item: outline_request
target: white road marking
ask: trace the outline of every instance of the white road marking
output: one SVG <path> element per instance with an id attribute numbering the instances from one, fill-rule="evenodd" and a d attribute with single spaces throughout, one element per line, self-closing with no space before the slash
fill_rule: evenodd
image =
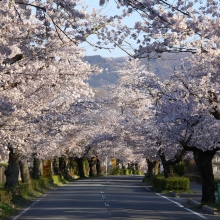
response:
<path id="1" fill-rule="evenodd" d="M 164 198 L 173 203 L 174 203 L 180 207 L 196 215 L 204 219 L 208 219 L 206 217 L 198 213 L 193 211 L 193 210 L 186 208 L 181 204 L 166 197 L 161 195 L 162 194 L 157 193 L 155 194 L 163 198 Z"/>
<path id="2" fill-rule="evenodd" d="M 187 208 L 183 208 L 186 210 L 190 212 L 195 214 L 204 219 L 208 219 L 206 217 L 198 213 L 193 211 L 193 210 Z"/>
<path id="3" fill-rule="evenodd" d="M 161 195 L 161 194 L 158 193 L 156 194 L 168 200 L 169 201 L 170 201 L 174 203 L 180 207 L 184 208 L 182 207 L 185 207 L 181 204 L 166 197 Z"/>
<path id="4" fill-rule="evenodd" d="M 36 201 L 31 205 L 20 213 L 20 214 L 16 216 L 11 220 L 16 220 L 17 219 L 24 214 L 32 207 L 41 200 L 38 200 Z"/>
<path id="5" fill-rule="evenodd" d="M 109 207 L 109 204 L 105 202 L 104 201 L 105 207 Z"/>
<path id="6" fill-rule="evenodd" d="M 17 219 L 24 214 L 32 207 L 38 203 L 41 199 L 38 200 L 33 203 L 19 214 L 20 215 L 15 216 L 12 220 L 16 220 Z M 44 194 L 43 197 L 44 197 L 48 194 Z"/>

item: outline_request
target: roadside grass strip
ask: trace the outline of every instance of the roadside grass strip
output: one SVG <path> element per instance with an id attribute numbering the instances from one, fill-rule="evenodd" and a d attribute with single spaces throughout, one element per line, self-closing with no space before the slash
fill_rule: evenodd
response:
<path id="1" fill-rule="evenodd" d="M 24 214 L 31 208 L 38 203 L 41 199 L 39 199 L 33 203 L 28 207 L 22 211 L 21 212 L 21 213 L 14 217 L 12 220 L 16 220 L 17 219 Z M 48 194 L 44 194 L 43 197 L 44 197 Z"/>
<path id="2" fill-rule="evenodd" d="M 16 220 L 17 219 L 24 214 L 32 207 L 41 200 L 38 200 L 36 201 L 31 205 L 24 210 L 18 215 L 13 218 L 12 220 Z"/>
<path id="3" fill-rule="evenodd" d="M 171 202 L 184 209 L 200 217 L 204 219 L 208 219 L 206 217 L 201 214 L 198 213 L 190 209 L 186 208 L 181 204 L 171 199 L 167 198 L 167 197 L 162 195 L 158 193 L 155 194 Z"/>

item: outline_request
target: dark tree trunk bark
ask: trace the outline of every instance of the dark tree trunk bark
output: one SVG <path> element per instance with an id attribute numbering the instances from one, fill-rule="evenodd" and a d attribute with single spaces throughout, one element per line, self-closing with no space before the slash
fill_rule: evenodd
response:
<path id="1" fill-rule="evenodd" d="M 94 157 L 90 158 L 88 158 L 89 166 L 89 176 L 95 176 L 97 174 L 96 167 L 97 159 Z"/>
<path id="2" fill-rule="evenodd" d="M 66 177 L 67 163 L 67 158 L 66 160 L 65 156 L 63 156 L 59 158 L 59 167 L 61 175 L 62 176 L 65 178 Z"/>
<path id="3" fill-rule="evenodd" d="M 20 173 L 21 175 L 22 183 L 28 183 L 30 180 L 30 174 L 29 170 L 28 163 L 26 160 L 22 160 L 21 162 L 20 160 Z"/>
<path id="4" fill-rule="evenodd" d="M 196 163 L 198 171 L 199 171 L 201 177 L 202 183 L 202 198 L 201 202 L 204 203 L 212 202 L 215 203 L 215 184 L 212 165 L 212 160 L 214 156 L 216 151 L 203 151 L 199 149 L 194 149 L 193 154 L 194 152 L 194 159 Z"/>
<path id="5" fill-rule="evenodd" d="M 159 174 L 158 173 L 159 164 L 159 160 L 155 161 L 153 160 L 147 159 L 148 169 L 146 176 L 151 178 L 152 177 L 155 175 Z"/>
<path id="6" fill-rule="evenodd" d="M 169 178 L 174 176 L 173 168 L 173 164 L 165 163 L 163 164 L 164 172 L 164 176 L 165 178 Z"/>
<path id="7" fill-rule="evenodd" d="M 127 166 L 128 169 L 131 169 L 132 168 L 130 163 L 128 163 Z"/>
<path id="8" fill-rule="evenodd" d="M 75 176 L 79 176 L 79 172 L 78 165 L 76 161 L 75 157 L 69 157 L 69 161 L 68 165 L 69 171 L 69 175 L 71 178 L 75 178 Z"/>
<path id="9" fill-rule="evenodd" d="M 14 188 L 18 186 L 19 185 L 18 181 L 19 171 L 19 159 L 18 150 L 13 148 L 10 144 L 9 149 L 10 153 L 9 154 L 9 159 L 8 163 L 9 163 L 7 168 L 6 169 L 4 173 L 5 173 L 6 179 L 5 187 L 12 187 Z"/>
<path id="10" fill-rule="evenodd" d="M 53 160 L 53 164 L 52 162 L 53 167 L 53 171 L 54 175 L 60 175 L 59 162 L 59 158 L 57 157 L 56 156 Z"/>
<path id="11" fill-rule="evenodd" d="M 101 164 L 99 159 L 97 158 L 96 168 L 97 172 L 97 175 L 101 175 L 102 174 L 101 171 Z"/>
<path id="12" fill-rule="evenodd" d="M 80 178 L 85 178 L 86 177 L 84 171 L 83 162 L 83 158 L 76 158 L 76 161 L 78 165 Z"/>
<path id="13" fill-rule="evenodd" d="M 169 178 L 174 176 L 173 167 L 176 164 L 182 161 L 183 161 L 184 158 L 186 154 L 186 150 L 184 149 L 181 150 L 177 152 L 175 156 L 173 156 L 175 157 L 169 160 L 166 160 L 164 152 L 162 148 L 159 150 L 159 154 L 162 164 L 163 164 L 164 172 L 164 176 L 165 178 Z"/>
<path id="14" fill-rule="evenodd" d="M 36 158 L 34 158 L 33 167 L 33 174 L 32 178 L 35 179 L 39 179 L 40 177 L 41 175 L 42 177 L 42 161 L 40 159 Z"/>

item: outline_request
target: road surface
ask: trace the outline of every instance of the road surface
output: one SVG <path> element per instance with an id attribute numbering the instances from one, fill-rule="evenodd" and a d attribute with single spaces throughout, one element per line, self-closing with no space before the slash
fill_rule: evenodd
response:
<path id="1" fill-rule="evenodd" d="M 11 218 L 13 220 L 64 220 L 71 219 L 78 220 L 93 219 L 97 220 L 114 219 L 126 219 L 138 220 L 142 219 L 163 220 L 182 220 L 191 219 L 195 220 L 200 219 L 220 219 L 220 217 L 197 213 L 168 198 L 149 190 L 140 180 L 144 177 L 138 176 L 107 176 L 109 177 L 84 179 L 69 183 L 61 187 L 49 191 L 48 193 L 41 197 L 36 199 L 31 206 L 25 208 L 19 213 Z"/>

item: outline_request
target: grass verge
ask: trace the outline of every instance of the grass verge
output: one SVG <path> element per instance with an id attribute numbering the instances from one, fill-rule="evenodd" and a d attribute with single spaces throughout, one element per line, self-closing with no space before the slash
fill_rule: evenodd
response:
<path id="1" fill-rule="evenodd" d="M 7 189 L 2 186 L 0 188 L 0 220 L 6 219 L 7 218 L 15 213 L 18 208 L 20 208 L 29 203 L 35 198 L 41 195 L 46 192 L 50 189 L 54 187 L 63 185 L 63 184 L 67 183 L 67 181 L 59 176 L 53 176 L 53 180 L 50 180 L 45 178 L 41 178 L 36 180 L 32 180 L 28 183 L 19 183 L 19 186 L 16 188 L 7 188 Z"/>

